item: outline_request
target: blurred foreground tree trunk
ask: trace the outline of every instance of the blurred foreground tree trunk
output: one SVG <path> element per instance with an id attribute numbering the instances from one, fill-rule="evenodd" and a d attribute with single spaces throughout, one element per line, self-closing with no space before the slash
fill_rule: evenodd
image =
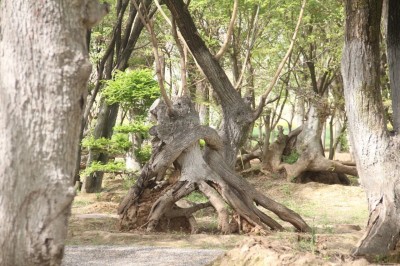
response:
<path id="1" fill-rule="evenodd" d="M 82 1 L 54 0 L 41 1 L 25 0 L 5 0 L 0 2 L 0 157 L 0 265 L 61 265 L 71 204 L 74 196 L 73 179 L 79 141 L 80 121 L 85 106 L 86 92 L 86 85 L 91 69 L 85 40 L 87 29 L 95 24 L 106 12 L 106 7 L 93 0 Z"/>

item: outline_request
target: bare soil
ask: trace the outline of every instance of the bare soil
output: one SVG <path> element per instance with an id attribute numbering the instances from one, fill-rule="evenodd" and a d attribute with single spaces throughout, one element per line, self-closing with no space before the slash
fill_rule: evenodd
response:
<path id="1" fill-rule="evenodd" d="M 349 255 L 362 235 L 366 224 L 368 215 L 365 195 L 361 187 L 357 185 L 352 186 L 330 185 L 316 183 L 298 184 L 289 183 L 285 180 L 264 176 L 248 177 L 248 180 L 258 189 L 277 201 L 298 212 L 314 230 L 311 234 L 296 233 L 290 224 L 283 224 L 287 232 L 268 232 L 264 236 L 246 235 L 222 235 L 217 232 L 216 216 L 212 209 L 203 210 L 196 214 L 200 229 L 198 234 L 189 234 L 182 232 L 158 233 L 148 233 L 143 230 L 139 230 L 131 232 L 119 232 L 117 228 L 118 218 L 116 211 L 118 205 L 128 188 L 122 177 L 106 178 L 104 191 L 97 194 L 78 194 L 74 201 L 69 226 L 67 245 L 81 246 L 104 245 L 143 246 L 199 249 L 215 249 L 234 250 L 227 253 L 216 261 L 214 265 L 341 265 L 345 263 L 352 265 L 368 265 L 366 260 L 356 260 Z M 273 264 L 264 264 L 270 260 L 274 260 Z M 378 263 L 383 258 L 376 258 Z M 305 256 L 305 260 L 298 259 Z"/>

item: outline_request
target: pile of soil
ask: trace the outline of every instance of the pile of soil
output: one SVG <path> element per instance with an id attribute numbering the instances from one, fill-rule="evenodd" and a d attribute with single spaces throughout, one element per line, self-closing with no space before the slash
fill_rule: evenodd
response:
<path id="1" fill-rule="evenodd" d="M 315 250 L 312 252 L 300 251 L 292 247 L 294 243 L 284 243 L 281 241 L 272 241 L 268 239 L 259 237 L 253 237 L 242 242 L 235 248 L 227 252 L 214 261 L 212 265 L 226 265 L 235 266 L 250 265 L 254 266 L 277 265 L 336 265 L 359 266 L 369 265 L 368 261 L 363 258 L 355 258 L 349 255 L 335 254 L 330 256 L 324 255 L 318 251 L 318 244 L 316 243 Z M 298 239 L 299 242 L 304 240 Z"/>

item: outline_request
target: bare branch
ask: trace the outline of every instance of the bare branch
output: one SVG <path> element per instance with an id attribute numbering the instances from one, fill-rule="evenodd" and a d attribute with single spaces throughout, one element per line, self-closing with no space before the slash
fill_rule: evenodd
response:
<path id="1" fill-rule="evenodd" d="M 240 87 L 243 80 L 244 74 L 246 69 L 247 63 L 250 57 L 250 52 L 253 46 L 255 41 L 256 27 L 258 20 L 260 7 L 258 4 L 253 24 L 251 34 L 250 32 L 247 38 L 248 46 L 246 53 L 245 60 L 244 59 L 242 70 L 238 80 L 237 81 L 235 85 L 235 89 L 237 90 Z"/>
<path id="2" fill-rule="evenodd" d="M 260 110 L 260 106 L 264 106 L 266 98 L 267 98 L 269 94 L 272 90 L 276 83 L 284 66 L 290 55 L 293 49 L 294 45 L 300 25 L 303 17 L 305 5 L 306 5 L 306 0 L 303 0 L 302 5 L 298 19 L 297 24 L 294 31 L 290 45 L 284 57 L 280 63 L 276 72 L 271 82 L 264 93 L 261 97 L 258 110 L 259 108 Z M 257 119 L 257 117 L 254 118 Z"/>
<path id="3" fill-rule="evenodd" d="M 223 55 L 226 51 L 228 49 L 230 40 L 233 32 L 235 21 L 237 16 L 239 1 L 237 0 L 235 0 L 234 3 L 231 20 L 230 21 L 229 26 L 227 31 L 225 40 L 223 44 L 220 49 L 215 56 L 215 57 L 218 61 Z"/>
<path id="4" fill-rule="evenodd" d="M 176 45 L 178 49 L 180 56 L 180 61 L 181 81 L 181 86 L 178 95 L 180 96 L 185 95 L 189 95 L 190 93 L 188 89 L 187 88 L 187 82 L 186 75 L 187 71 L 186 66 L 186 57 L 184 49 L 179 39 L 176 28 L 175 20 L 173 18 L 172 23 L 172 34 L 175 40 Z"/>
<path id="5" fill-rule="evenodd" d="M 153 53 L 155 58 L 156 68 L 156 72 L 159 85 L 161 95 L 168 108 L 168 110 L 172 112 L 173 110 L 173 104 L 171 100 L 168 96 L 164 86 L 164 76 L 163 78 L 161 63 L 159 54 L 158 49 L 158 43 L 154 30 L 153 24 L 153 20 L 148 18 L 146 15 L 146 17 L 142 14 L 141 10 L 137 4 L 136 1 L 132 1 L 137 11 L 139 16 L 146 28 L 150 35 L 153 48 Z"/>

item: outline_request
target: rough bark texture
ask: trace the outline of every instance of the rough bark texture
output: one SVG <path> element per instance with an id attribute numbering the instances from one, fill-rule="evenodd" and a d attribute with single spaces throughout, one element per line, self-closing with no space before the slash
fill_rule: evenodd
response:
<path id="1" fill-rule="evenodd" d="M 97 1 L 72 1 L 68 0 L 50 1 L 2 0 L 0 6 L 0 172 L 0 265 L 59 265 L 62 259 L 71 204 L 74 196 L 73 179 L 79 139 L 80 121 L 86 96 L 86 83 L 91 70 L 85 42 L 87 28 L 97 21 L 99 13 Z"/>
<path id="2" fill-rule="evenodd" d="M 228 164 L 233 167 L 236 161 L 236 157 L 238 150 L 245 142 L 250 129 L 251 124 L 253 121 L 253 114 L 249 104 L 242 99 L 238 91 L 235 90 L 228 77 L 218 62 L 210 52 L 201 38 L 186 6 L 182 0 L 166 0 L 165 3 L 176 21 L 177 25 L 191 52 L 218 96 L 222 109 L 224 119 L 220 130 L 220 134 L 224 143 L 224 156 Z"/>
<path id="3" fill-rule="evenodd" d="M 242 218 L 254 227 L 265 230 L 269 228 L 276 230 L 284 230 L 281 225 L 258 209 L 255 204 L 259 205 L 277 214 L 282 220 L 290 222 L 300 231 L 309 231 L 310 229 L 299 215 L 265 196 L 252 187 L 246 180 L 239 176 L 233 171 L 231 166 L 226 163 L 223 156 L 223 143 L 216 131 L 208 127 L 200 125 L 198 115 L 195 111 L 192 104 L 188 98 L 181 98 L 175 101 L 173 113 L 167 112 L 165 104 L 161 104 L 153 111 L 158 121 L 158 125 L 150 131 L 153 136 L 153 154 L 149 162 L 144 168 L 138 181 L 130 190 L 120 205 L 118 210 L 121 220 L 121 227 L 132 228 L 137 216 L 137 207 L 145 190 L 156 186 L 157 182 L 163 180 L 166 169 L 174 163 L 176 168 L 180 170 L 180 176 L 169 191 L 161 195 L 153 205 L 149 215 L 147 230 L 154 230 L 161 219 L 191 214 L 186 210 L 172 211 L 177 208 L 174 203 L 197 188 L 208 197 L 212 206 L 217 210 L 220 230 L 224 233 L 232 232 L 228 217 L 229 214 L 226 203 Z M 206 146 L 204 155 L 198 143 L 200 139 L 204 139 Z"/>
<path id="4" fill-rule="evenodd" d="M 400 232 L 400 210 L 399 206 L 400 180 L 399 135 L 390 136 L 386 128 L 386 124 L 380 91 L 380 77 L 379 73 L 380 61 L 379 47 L 380 43 L 380 24 L 382 1 L 372 0 L 363 0 L 359 1 L 347 0 L 346 5 L 346 23 L 345 44 L 342 62 L 342 72 L 344 80 L 346 107 L 349 119 L 349 127 L 351 135 L 351 142 L 356 160 L 360 178 L 367 195 L 370 215 L 367 228 L 364 237 L 360 240 L 359 245 L 354 254 L 359 255 L 384 254 L 395 248 L 398 241 Z"/>
<path id="5" fill-rule="evenodd" d="M 321 110 L 321 107 L 317 107 L 312 104 L 308 114 L 306 122 L 302 126 L 302 127 L 292 131 L 288 136 L 284 135 L 281 127 L 277 141 L 271 144 L 269 150 L 263 158 L 263 167 L 269 171 L 276 172 L 284 171 L 288 180 L 295 182 L 304 183 L 312 181 L 330 184 L 335 184 L 337 183 L 347 185 L 351 183 L 345 174 L 357 176 L 357 170 L 355 166 L 347 165 L 339 161 L 330 160 L 325 158 L 321 140 L 323 121 L 326 116 Z M 298 160 L 292 164 L 282 162 L 282 155 L 288 155 L 295 151 L 299 154 Z M 291 140 L 297 137 L 294 149 L 286 151 L 287 146 L 291 144 Z M 315 176 L 311 177 L 313 171 Z"/>
<path id="6" fill-rule="evenodd" d="M 400 66 L 400 2 L 395 0 L 388 0 L 388 6 L 387 10 L 388 14 L 387 19 L 387 48 L 389 71 L 391 94 L 392 100 L 392 104 L 394 129 L 398 134 L 400 131 Z"/>

